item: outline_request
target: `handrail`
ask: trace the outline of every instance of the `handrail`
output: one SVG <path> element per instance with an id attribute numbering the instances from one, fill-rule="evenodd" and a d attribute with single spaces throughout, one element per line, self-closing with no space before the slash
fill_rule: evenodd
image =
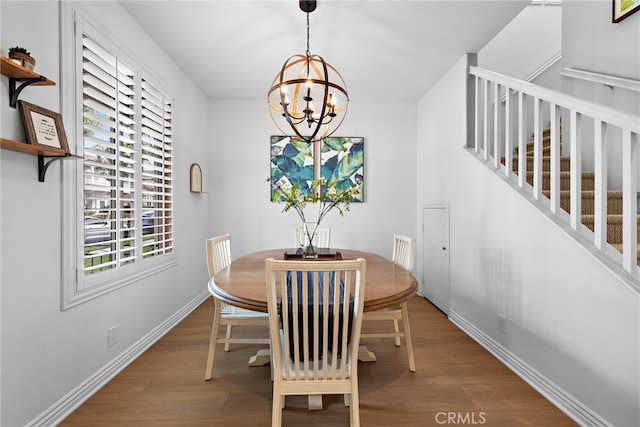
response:
<path id="1" fill-rule="evenodd" d="M 640 92 L 640 80 L 621 77 L 573 68 L 563 68 L 560 74 L 563 76 L 600 84 L 611 88 L 612 90 L 617 87 L 634 91 Z"/>
<path id="2" fill-rule="evenodd" d="M 640 277 L 638 262 L 640 247 L 636 238 L 638 231 L 638 210 L 640 146 L 640 116 L 578 98 L 568 94 L 513 78 L 471 65 L 469 69 L 475 97 L 475 126 L 470 131 L 469 145 L 487 165 L 511 178 L 516 175 L 519 190 L 532 196 L 535 201 L 545 201 L 540 207 L 547 205 L 549 212 L 561 221 L 569 221 L 570 228 L 580 236 L 587 237 L 606 259 L 612 259 L 636 280 Z M 583 163 L 593 166 L 593 214 L 583 215 L 582 208 Z M 622 191 L 622 210 L 610 211 L 608 203 L 609 189 L 608 176 L 614 174 Z M 571 194 L 567 204 L 561 185 L 561 170 L 569 159 L 570 171 L 568 190 Z M 608 154 L 610 145 L 620 147 L 612 152 L 622 167 L 611 168 Z M 620 216 L 622 228 L 622 239 L 616 238 L 609 246 L 609 231 L 612 226 L 612 236 L 620 232 Z M 549 140 L 544 135 L 544 123 L 549 123 Z M 528 132 L 533 132 L 533 144 L 529 146 Z M 568 151 L 562 147 L 564 138 L 568 144 Z"/>
<path id="3" fill-rule="evenodd" d="M 602 120 L 616 126 L 628 129 L 635 133 L 640 133 L 640 122 L 637 116 L 622 110 L 614 109 L 610 107 L 589 102 L 577 97 L 555 90 L 516 79 L 472 65 L 469 69 L 470 74 L 487 79 L 502 85 L 508 86 L 515 90 L 527 93 L 528 95 L 535 96 L 545 101 L 554 103 L 591 117 L 598 117 Z"/>

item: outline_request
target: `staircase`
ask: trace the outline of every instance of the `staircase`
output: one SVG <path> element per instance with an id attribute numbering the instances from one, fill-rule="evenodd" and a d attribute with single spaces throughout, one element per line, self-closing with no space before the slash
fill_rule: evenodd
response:
<path id="1" fill-rule="evenodd" d="M 623 225 L 623 194 L 621 190 L 609 190 L 607 194 L 607 243 L 622 253 Z M 591 171 L 587 172 L 583 171 L 581 181 L 581 223 L 594 232 L 595 227 L 595 217 L 594 213 L 595 207 L 595 173 Z M 550 168 L 550 152 L 551 146 L 550 129 L 543 129 L 542 150 L 543 155 L 542 170 L 542 192 L 545 197 L 550 198 L 551 189 Z M 570 214 L 570 157 L 560 157 L 560 207 Z M 526 143 L 526 181 L 533 186 L 533 169 L 534 141 Z M 637 252 L 637 262 L 640 266 L 640 215 L 637 215 L 637 240 L 639 244 Z M 519 166 L 518 150 L 516 146 L 512 167 L 513 173 L 517 175 Z M 505 165 L 505 158 L 501 157 L 501 163 Z"/>
<path id="2" fill-rule="evenodd" d="M 518 191 L 531 196 L 533 200 L 549 202 L 536 204 L 538 208 L 549 213 L 560 223 L 566 223 L 570 234 L 585 245 L 593 244 L 597 253 L 608 265 L 618 266 L 627 273 L 619 276 L 636 286 L 640 278 L 640 224 L 638 195 L 640 191 L 640 116 L 589 101 L 542 86 L 535 85 L 474 66 L 470 66 L 468 83 L 469 111 L 467 149 L 488 167 L 512 181 Z M 622 188 L 610 190 L 607 178 L 612 175 Z M 592 164 L 593 171 L 583 171 L 583 164 Z M 561 150 L 562 136 L 566 139 L 568 149 Z M 535 142 L 526 143 L 531 133 Z M 550 129 L 544 129 L 543 123 L 547 123 Z"/>

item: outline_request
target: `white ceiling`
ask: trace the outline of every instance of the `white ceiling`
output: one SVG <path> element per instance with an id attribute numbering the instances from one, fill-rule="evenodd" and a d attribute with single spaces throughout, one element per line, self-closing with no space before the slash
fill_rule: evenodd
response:
<path id="1" fill-rule="evenodd" d="M 341 73 L 347 85 L 350 101 L 416 101 L 466 52 L 477 52 L 528 4 L 528 0 L 412 0 L 318 0 L 317 9 L 310 14 L 310 52 L 321 56 Z M 238 99 L 249 100 L 266 99 L 267 89 L 287 58 L 295 54 L 303 54 L 306 49 L 306 14 L 299 9 L 298 0 L 225 0 L 177 0 L 167 1 L 121 0 L 122 6 L 201 89 L 211 99 Z"/>

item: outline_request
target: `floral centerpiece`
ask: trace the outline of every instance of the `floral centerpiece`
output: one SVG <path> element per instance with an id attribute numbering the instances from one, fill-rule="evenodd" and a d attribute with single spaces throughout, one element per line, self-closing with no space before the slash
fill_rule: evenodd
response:
<path id="1" fill-rule="evenodd" d="M 315 236 L 319 225 L 324 217 L 333 209 L 337 209 L 340 215 L 343 216 L 345 211 L 349 211 L 351 200 L 359 194 L 359 189 L 355 187 L 338 191 L 334 184 L 325 182 L 327 181 L 323 178 L 313 180 L 311 188 L 316 190 L 309 193 L 305 193 L 298 188 L 297 184 L 290 184 L 286 182 L 275 180 L 270 182 L 272 186 L 271 197 L 272 201 L 285 204 L 281 212 L 287 212 L 293 209 L 299 216 L 303 223 L 307 244 L 304 250 L 304 257 L 313 257 L 317 256 L 317 248 L 314 242 Z M 310 227 L 306 225 L 310 224 L 305 215 L 305 208 L 308 203 L 317 204 L 318 212 L 317 217 Z M 268 177 L 267 181 L 271 181 Z"/>

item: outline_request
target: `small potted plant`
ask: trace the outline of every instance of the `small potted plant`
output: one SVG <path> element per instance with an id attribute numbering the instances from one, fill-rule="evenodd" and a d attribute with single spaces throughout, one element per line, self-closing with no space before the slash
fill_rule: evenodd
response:
<path id="1" fill-rule="evenodd" d="M 22 47 L 13 47 L 9 49 L 9 58 L 18 64 L 23 66 L 29 69 L 29 70 L 33 70 L 36 62 L 34 58 L 30 56 L 30 52 Z"/>

